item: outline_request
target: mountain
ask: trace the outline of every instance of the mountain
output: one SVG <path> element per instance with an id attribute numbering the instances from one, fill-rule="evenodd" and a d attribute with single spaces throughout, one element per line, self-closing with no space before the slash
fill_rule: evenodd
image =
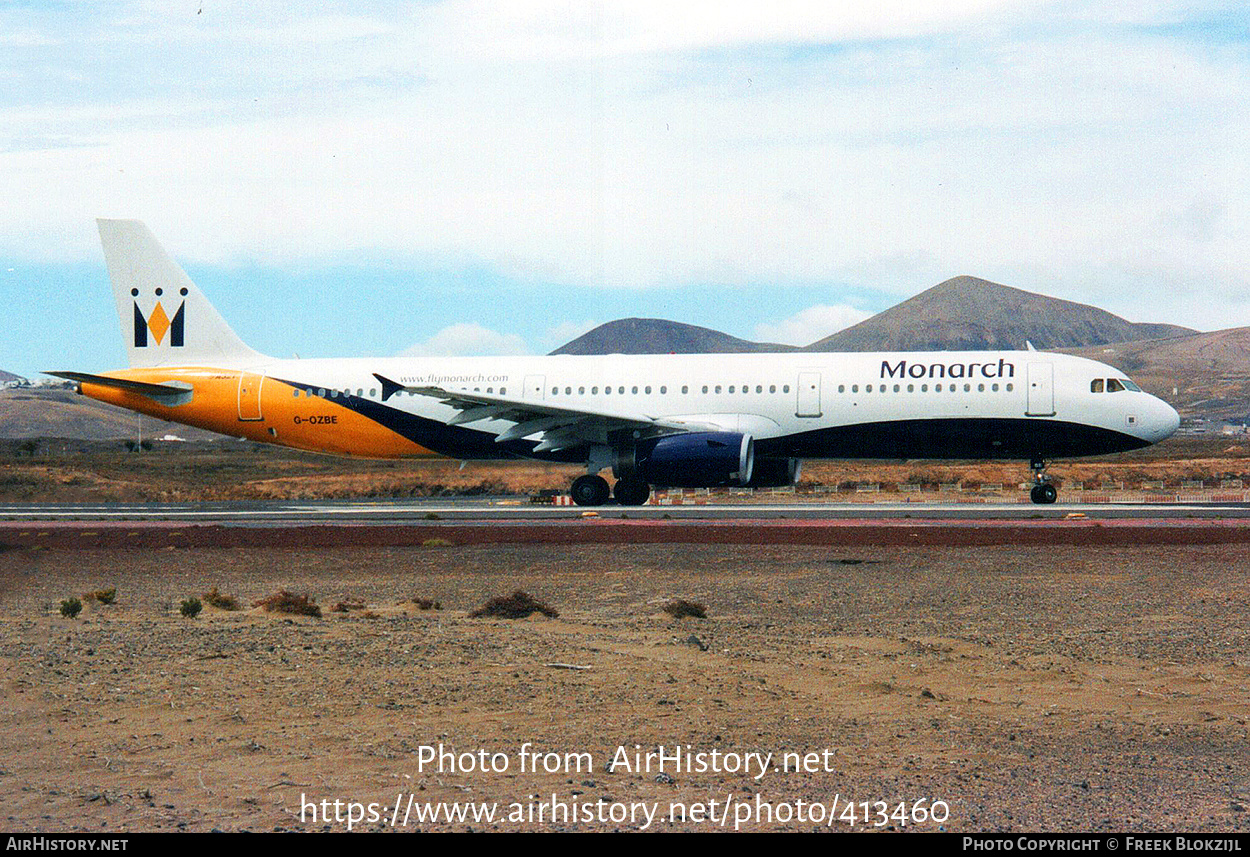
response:
<path id="1" fill-rule="evenodd" d="M 1195 333 L 1192 329 L 1166 324 L 1137 324 L 1095 307 L 1041 295 L 969 276 L 959 276 L 943 282 L 860 323 L 804 347 L 804 351 L 982 350 L 1023 348 L 1028 340 L 1037 348 L 1067 348 L 1137 340 L 1164 338 Z"/>
<path id="2" fill-rule="evenodd" d="M 6 371 L 0 370 L 0 385 L 3 385 L 15 382 L 24 382 L 28 380 L 23 377 Z"/>
<path id="3" fill-rule="evenodd" d="M 1222 419 L 1243 418 L 1250 414 L 1250 326 L 1156 340 L 1132 342 L 1063 350 L 1118 367 L 1148 391 L 1164 398 L 1186 414 L 1199 414 Z"/>
<path id="4" fill-rule="evenodd" d="M 797 350 L 794 346 L 747 341 L 704 327 L 651 318 L 627 318 L 609 322 L 599 326 L 555 350 L 551 354 L 597 355 L 603 354 L 736 353 L 791 351 Z"/>
<path id="5" fill-rule="evenodd" d="M 43 438 L 63 438 L 81 440 L 103 440 L 136 438 L 141 424 L 145 438 L 172 433 L 189 440 L 218 439 L 220 435 L 147 417 L 140 418 L 133 412 L 87 398 L 67 388 L 16 388 L 0 390 L 0 439 Z"/>

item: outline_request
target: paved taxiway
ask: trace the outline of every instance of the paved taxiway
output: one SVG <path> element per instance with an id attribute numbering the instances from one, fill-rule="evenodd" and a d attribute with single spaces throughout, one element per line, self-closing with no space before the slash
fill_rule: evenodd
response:
<path id="1" fill-rule="evenodd" d="M 1147 503 L 1103 504 L 1061 503 L 1045 506 L 1022 503 L 800 503 L 677 505 L 630 507 L 604 506 L 591 509 L 530 503 L 527 498 L 499 498 L 487 499 L 443 498 L 423 500 L 334 501 L 262 501 L 219 503 L 146 504 L 0 504 L 0 521 L 170 521 L 183 522 L 332 524 L 337 523 L 376 523 L 393 524 L 434 521 L 567 521 L 591 512 L 604 519 L 708 521 L 845 521 L 917 520 L 954 522 L 1068 520 L 1082 516 L 1087 520 L 1162 519 L 1250 520 L 1250 503 L 1151 504 Z"/>

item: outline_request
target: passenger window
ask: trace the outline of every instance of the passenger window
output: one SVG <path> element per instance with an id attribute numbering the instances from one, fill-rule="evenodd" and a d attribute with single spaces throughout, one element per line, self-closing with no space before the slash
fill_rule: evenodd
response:
<path id="1" fill-rule="evenodd" d="M 776 386 L 774 385 L 770 385 L 769 390 L 770 393 L 775 393 L 776 391 Z"/>
<path id="2" fill-rule="evenodd" d="M 1006 391 L 1010 392 L 1014 389 L 1014 385 L 1011 383 L 1007 383 L 1005 387 Z"/>
<path id="3" fill-rule="evenodd" d="M 1112 393 L 1126 390 L 1124 386 L 1118 379 L 1113 378 L 1107 380 L 1107 392 Z"/>
<path id="4" fill-rule="evenodd" d="M 376 388 L 372 388 L 369 393 L 370 397 L 376 398 L 377 396 L 377 392 Z"/>
<path id="5" fill-rule="evenodd" d="M 763 390 L 762 385 L 757 385 L 756 388 L 756 393 L 762 393 Z"/>
<path id="6" fill-rule="evenodd" d="M 971 388 L 970 384 L 965 383 L 964 386 L 964 391 L 966 392 L 970 392 Z"/>
<path id="7" fill-rule="evenodd" d="M 783 392 L 787 394 L 790 390 L 790 389 L 788 385 L 784 385 L 786 386 L 783 386 Z"/>
<path id="8" fill-rule="evenodd" d="M 943 384 L 936 384 L 934 390 L 935 388 L 935 392 L 942 392 L 943 388 Z"/>
<path id="9" fill-rule="evenodd" d="M 999 384 L 996 383 L 992 384 L 991 389 L 994 393 L 999 391 Z"/>
<path id="10" fill-rule="evenodd" d="M 571 395 L 572 391 L 571 387 L 566 386 L 565 391 L 565 395 Z"/>
<path id="11" fill-rule="evenodd" d="M 980 392 L 984 392 L 985 388 L 985 387 L 984 383 L 979 383 L 977 388 L 979 393 Z"/>
<path id="12" fill-rule="evenodd" d="M 730 393 L 734 393 L 735 389 L 734 385 L 730 385 L 728 388 L 728 392 Z"/>
<path id="13" fill-rule="evenodd" d="M 707 392 L 708 394 L 709 389 L 707 385 L 702 386 L 702 393 L 706 394 Z"/>
<path id="14" fill-rule="evenodd" d="M 666 386 L 661 386 L 659 389 L 660 394 L 666 394 L 667 390 Z"/>
<path id="15" fill-rule="evenodd" d="M 721 393 L 722 389 L 720 385 L 716 385 L 713 391 L 717 394 Z"/>
<path id="16" fill-rule="evenodd" d="M 649 386 L 644 387 L 644 393 L 649 395 L 650 393 L 651 395 L 651 389 L 653 389 Z"/>
<path id="17" fill-rule="evenodd" d="M 585 394 L 585 387 L 583 386 L 578 388 L 578 392 L 580 396 Z"/>
<path id="18" fill-rule="evenodd" d="M 1091 381 L 1090 389 L 1092 393 L 1102 393 L 1104 390 L 1104 380 L 1100 378 Z"/>
<path id="19" fill-rule="evenodd" d="M 873 392 L 873 385 L 869 384 L 865 386 L 865 391 L 870 393 Z"/>
<path id="20" fill-rule="evenodd" d="M 838 390 L 839 394 L 845 392 L 845 385 L 839 385 Z"/>
<path id="21" fill-rule="evenodd" d="M 300 390 L 298 389 L 294 389 L 293 392 L 293 397 L 297 399 L 300 395 Z"/>
<path id="22" fill-rule="evenodd" d="M 852 385 L 851 389 L 853 393 L 857 393 L 859 390 L 858 385 Z"/>
<path id="23" fill-rule="evenodd" d="M 684 396 L 684 394 L 688 394 L 688 385 L 683 385 L 681 389 L 681 392 Z"/>
<path id="24" fill-rule="evenodd" d="M 638 392 L 638 387 L 634 385 L 631 389 L 632 394 L 637 394 Z"/>
<path id="25" fill-rule="evenodd" d="M 596 386 L 592 386 L 591 391 L 592 394 L 598 394 L 598 387 Z"/>
<path id="26" fill-rule="evenodd" d="M 912 384 L 908 384 L 907 389 L 908 393 L 914 392 L 914 385 Z"/>
<path id="27" fill-rule="evenodd" d="M 896 384 L 894 385 L 893 386 L 893 391 L 897 393 L 898 392 L 900 392 L 900 385 Z"/>
<path id="28" fill-rule="evenodd" d="M 605 395 L 607 395 L 611 394 L 612 390 L 613 389 L 609 386 L 605 386 L 604 391 Z"/>
<path id="29" fill-rule="evenodd" d="M 553 387 L 551 393 L 552 391 L 552 395 L 558 395 L 559 393 L 559 388 L 557 387 Z"/>
<path id="30" fill-rule="evenodd" d="M 926 384 L 922 384 L 921 387 L 921 392 L 927 392 L 928 390 L 928 385 Z"/>

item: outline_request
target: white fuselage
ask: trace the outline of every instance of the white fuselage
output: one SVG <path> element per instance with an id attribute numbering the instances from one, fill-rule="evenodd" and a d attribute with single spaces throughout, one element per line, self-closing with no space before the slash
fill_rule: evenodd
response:
<path id="1" fill-rule="evenodd" d="M 1016 457 L 1097 454 L 1148 445 L 1169 436 L 1179 424 L 1176 412 L 1162 400 L 1135 389 L 1093 392 L 1095 379 L 1124 379 L 1119 369 L 1079 357 L 1035 351 L 970 352 L 819 353 L 323 359 L 274 362 L 242 368 L 330 399 L 373 404 L 436 424 L 446 424 L 458 412 L 433 398 L 401 391 L 383 401 L 377 374 L 410 386 L 423 385 L 660 418 L 684 418 L 727 431 L 747 433 L 776 454 L 806 457 Z M 475 442 L 466 450 L 447 449 L 448 439 L 411 438 L 443 454 L 482 457 L 490 446 Z M 515 425 L 507 420 L 484 419 L 464 426 L 478 437 L 497 436 Z"/>

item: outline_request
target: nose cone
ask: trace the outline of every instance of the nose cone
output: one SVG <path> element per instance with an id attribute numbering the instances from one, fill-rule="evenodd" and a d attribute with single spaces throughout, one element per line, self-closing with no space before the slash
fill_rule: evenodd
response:
<path id="1" fill-rule="evenodd" d="M 1153 444 L 1169 437 L 1176 431 L 1180 423 L 1179 413 L 1170 405 L 1162 400 L 1152 396 L 1152 400 L 1146 427 L 1149 433 L 1149 439 Z"/>

